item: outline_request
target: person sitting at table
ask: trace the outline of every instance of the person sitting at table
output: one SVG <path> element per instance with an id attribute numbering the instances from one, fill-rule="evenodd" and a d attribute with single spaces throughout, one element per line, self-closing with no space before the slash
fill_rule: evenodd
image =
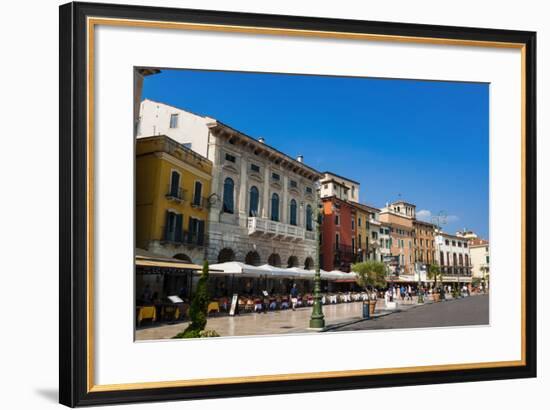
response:
<path id="1" fill-rule="evenodd" d="M 261 311 L 262 311 L 263 306 L 262 305 L 261 299 L 257 298 L 255 298 L 254 301 L 254 312 Z"/>
<path id="2" fill-rule="evenodd" d="M 153 294 L 150 288 L 150 286 L 151 285 L 147 284 L 144 289 L 141 296 L 142 302 L 145 305 L 151 305 L 152 303 L 152 298 Z"/>
<path id="3" fill-rule="evenodd" d="M 285 299 L 282 299 L 280 306 L 281 310 L 288 309 L 289 307 L 289 302 L 287 298 L 283 298 Z"/>

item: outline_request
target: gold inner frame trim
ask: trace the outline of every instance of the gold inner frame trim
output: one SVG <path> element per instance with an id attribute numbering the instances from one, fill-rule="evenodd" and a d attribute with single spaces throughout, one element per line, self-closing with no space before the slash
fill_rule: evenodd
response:
<path id="1" fill-rule="evenodd" d="M 417 373 L 429 371 L 445 371 L 522 366 L 526 366 L 526 172 L 526 45 L 522 43 L 452 39 L 326 31 L 226 25 L 173 22 L 125 19 L 87 17 L 87 94 L 88 98 L 87 119 L 87 311 L 87 392 L 97 392 L 197 386 L 297 380 L 408 373 Z M 94 35 L 96 25 L 200 31 L 327 38 L 440 45 L 520 49 L 521 55 L 521 214 L 521 360 L 454 364 L 337 371 L 310 372 L 304 373 L 248 376 L 167 381 L 95 385 L 94 380 L 94 282 L 93 278 L 94 266 L 94 227 L 93 223 L 94 207 L 94 55 Z"/>

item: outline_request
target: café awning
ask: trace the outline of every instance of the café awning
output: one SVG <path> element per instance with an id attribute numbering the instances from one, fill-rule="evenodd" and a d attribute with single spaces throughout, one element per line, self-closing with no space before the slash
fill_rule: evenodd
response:
<path id="1" fill-rule="evenodd" d="M 136 249 L 135 260 L 136 266 L 142 267 L 161 268 L 165 268 L 185 270 L 189 271 L 190 270 L 194 271 L 202 269 L 201 266 L 177 259 L 173 258 L 169 258 L 164 256 L 152 253 L 152 252 L 138 248 Z"/>

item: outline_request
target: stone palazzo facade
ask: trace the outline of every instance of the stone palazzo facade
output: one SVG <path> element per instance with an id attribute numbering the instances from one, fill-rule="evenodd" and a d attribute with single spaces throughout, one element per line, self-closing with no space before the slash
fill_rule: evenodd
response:
<path id="1" fill-rule="evenodd" d="M 318 172 L 304 164 L 302 157 L 294 159 L 269 146 L 261 139 L 257 140 L 218 122 L 209 123 L 210 135 L 207 155 L 213 163 L 212 193 L 208 224 L 209 243 L 206 257 L 211 263 L 235 260 L 254 265 L 268 264 L 283 267 L 313 268 L 316 251 L 314 211 L 318 201 L 315 183 L 321 176 Z"/>

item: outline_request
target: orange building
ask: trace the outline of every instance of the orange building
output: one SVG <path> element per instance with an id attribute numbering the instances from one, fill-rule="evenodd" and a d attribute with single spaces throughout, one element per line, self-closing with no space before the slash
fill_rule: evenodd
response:
<path id="1" fill-rule="evenodd" d="M 334 196 L 330 197 L 322 198 L 324 215 L 321 230 L 321 268 L 328 271 L 335 270 L 339 270 L 349 272 L 352 264 L 356 262 L 356 239 L 355 235 L 356 223 L 356 209 L 348 202 Z"/>

